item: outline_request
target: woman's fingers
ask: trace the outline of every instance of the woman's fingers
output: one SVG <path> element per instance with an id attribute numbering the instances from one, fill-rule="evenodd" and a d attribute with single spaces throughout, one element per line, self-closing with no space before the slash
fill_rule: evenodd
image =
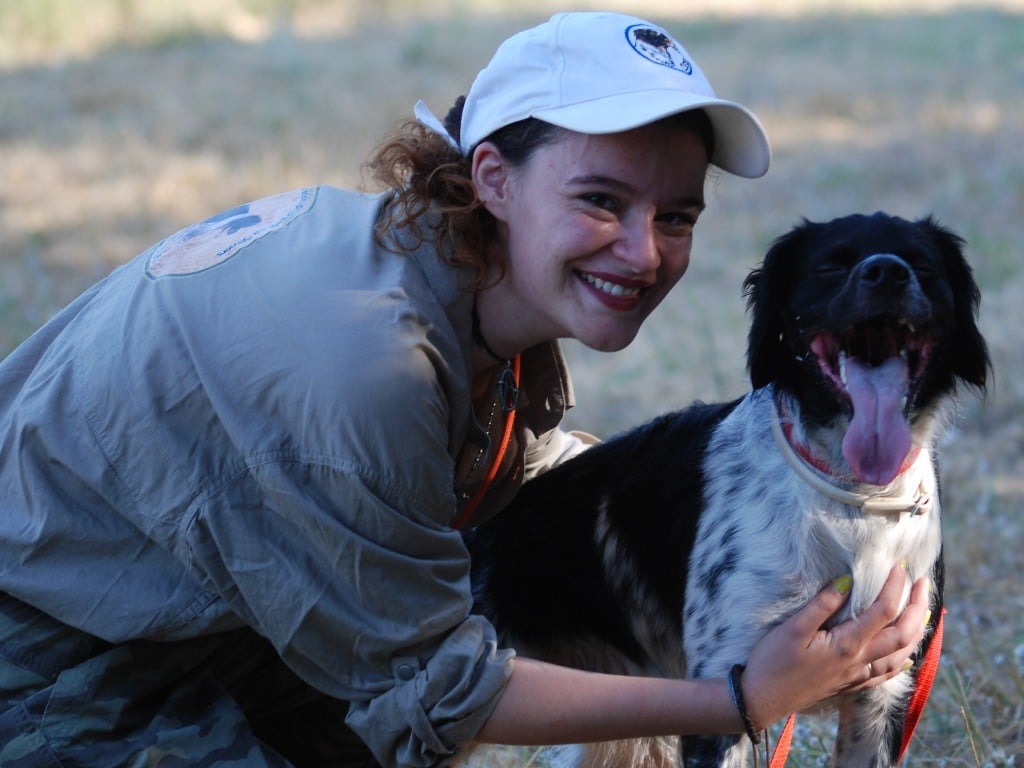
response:
<path id="1" fill-rule="evenodd" d="M 921 634 L 919 630 L 928 609 L 928 588 L 927 579 L 921 579 L 914 585 L 910 584 L 908 574 L 900 567 L 893 567 L 878 596 L 855 620 L 842 623 L 833 628 L 833 640 L 852 656 L 859 654 L 868 662 L 893 652 L 920 639 Z M 904 597 L 909 590 L 910 595 L 907 605 L 903 609 Z"/>
<path id="2" fill-rule="evenodd" d="M 903 568 L 896 566 L 891 571 L 875 601 L 857 617 L 856 621 L 841 625 L 849 635 L 848 642 L 857 647 L 863 647 L 899 617 L 901 605 L 909 586 L 909 578 Z"/>
<path id="3" fill-rule="evenodd" d="M 845 659 L 825 641 L 826 634 L 821 628 L 848 600 L 852 583 L 849 575 L 839 578 L 821 590 L 799 611 L 767 634 L 754 646 L 743 676 L 743 686 L 747 693 L 748 710 L 756 723 L 766 725 L 779 717 L 808 706 L 840 689 L 849 681 L 848 676 L 829 684 L 822 672 L 836 674 L 841 664 L 845 670 Z"/>
<path id="4" fill-rule="evenodd" d="M 761 639 L 752 650 L 743 679 L 749 711 L 757 723 L 766 723 L 835 694 L 872 687 L 900 673 L 906 666 L 923 635 L 929 600 L 927 579 L 921 579 L 911 587 L 906 571 L 896 566 L 889 575 L 877 599 L 855 619 L 845 621 L 828 629 L 823 628 L 849 598 L 850 577 L 842 577 L 820 591 L 803 608 Z M 900 610 L 909 587 L 910 599 L 905 609 Z"/>
<path id="5" fill-rule="evenodd" d="M 817 636 L 823 626 L 835 613 L 839 611 L 848 599 L 852 585 L 852 577 L 845 575 L 836 579 L 828 586 L 822 589 L 800 610 L 787 623 L 794 634 L 806 638 L 808 644 Z"/>
<path id="6" fill-rule="evenodd" d="M 897 620 L 884 627 L 872 636 L 865 647 L 863 655 L 867 660 L 864 681 L 852 685 L 848 690 L 854 691 L 872 687 L 888 680 L 909 668 L 913 655 L 920 643 L 931 616 L 929 609 L 930 599 L 930 586 L 927 578 L 921 578 L 913 585 L 909 603 Z"/>

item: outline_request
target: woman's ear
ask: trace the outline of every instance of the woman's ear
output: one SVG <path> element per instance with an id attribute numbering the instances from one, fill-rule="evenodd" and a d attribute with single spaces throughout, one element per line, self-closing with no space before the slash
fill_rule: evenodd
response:
<path id="1" fill-rule="evenodd" d="M 507 221 L 506 209 L 509 198 L 509 166 L 497 147 L 492 142 L 484 141 L 475 148 L 471 168 L 472 180 L 478 198 L 487 210 L 499 221 Z"/>

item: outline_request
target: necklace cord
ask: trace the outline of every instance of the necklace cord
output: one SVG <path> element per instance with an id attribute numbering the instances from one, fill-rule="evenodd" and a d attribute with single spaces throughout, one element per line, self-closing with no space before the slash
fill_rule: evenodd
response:
<path id="1" fill-rule="evenodd" d="M 504 358 L 497 354 L 489 345 L 482 333 L 480 321 L 476 301 L 474 300 L 471 311 L 472 325 L 472 333 L 473 341 L 491 357 L 496 361 L 508 367 L 510 363 L 510 358 Z"/>

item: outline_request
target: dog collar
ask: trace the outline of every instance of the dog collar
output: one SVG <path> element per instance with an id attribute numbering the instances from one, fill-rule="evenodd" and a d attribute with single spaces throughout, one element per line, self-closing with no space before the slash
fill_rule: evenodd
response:
<path id="1" fill-rule="evenodd" d="M 912 462 L 901 473 L 911 472 L 911 478 L 904 478 L 903 486 L 916 489 L 910 494 L 891 495 L 892 484 L 885 486 L 861 486 L 877 490 L 862 492 L 840 488 L 831 481 L 831 477 L 823 468 L 821 462 L 814 461 L 809 457 L 805 459 L 794 447 L 785 433 L 778 406 L 772 397 L 770 421 L 775 441 L 783 456 L 799 477 L 816 490 L 835 501 L 861 509 L 864 513 L 901 517 L 905 514 L 915 516 L 929 513 L 933 505 L 932 495 L 925 486 L 925 463 L 931 461 L 927 450 L 918 448 Z M 906 482 L 916 477 L 917 482 Z"/>

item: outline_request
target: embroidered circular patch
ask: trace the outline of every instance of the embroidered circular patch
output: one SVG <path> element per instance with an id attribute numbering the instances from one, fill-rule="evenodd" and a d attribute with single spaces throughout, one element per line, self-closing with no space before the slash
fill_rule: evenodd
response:
<path id="1" fill-rule="evenodd" d="M 663 31 L 649 25 L 634 25 L 626 28 L 626 37 L 629 43 L 637 53 L 652 62 L 681 72 L 688 75 L 693 74 L 693 65 L 685 56 L 682 49 L 676 41 Z"/>
<path id="2" fill-rule="evenodd" d="M 193 274 L 221 264 L 245 247 L 268 234 L 280 229 L 311 208 L 316 196 L 316 190 L 311 187 L 279 194 L 241 205 L 189 226 L 170 236 L 152 248 L 147 259 L 146 273 L 151 277 L 180 276 Z"/>

